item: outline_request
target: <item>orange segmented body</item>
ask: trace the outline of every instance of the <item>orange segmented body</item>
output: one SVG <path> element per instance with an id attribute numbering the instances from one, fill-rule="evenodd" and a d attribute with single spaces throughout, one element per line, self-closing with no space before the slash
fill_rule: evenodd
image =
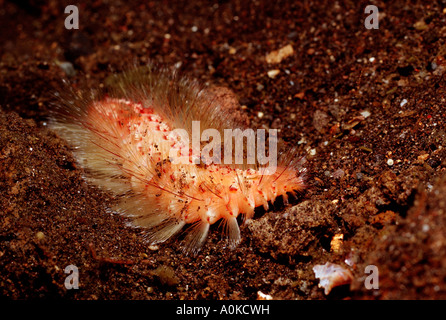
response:
<path id="1" fill-rule="evenodd" d="M 73 116 L 55 117 L 52 127 L 76 147 L 75 152 L 81 164 L 89 170 L 91 181 L 112 191 L 121 197 L 118 210 L 132 217 L 135 225 L 148 229 L 148 238 L 151 243 L 163 242 L 178 233 L 187 225 L 192 224 L 185 239 L 187 248 L 194 251 L 201 247 L 207 236 L 210 226 L 218 221 L 223 221 L 230 245 L 235 246 L 241 238 L 237 217 L 242 216 L 244 221 L 253 217 L 255 208 L 261 206 L 268 210 L 268 203 L 281 196 L 286 203 L 289 195 L 294 195 L 305 188 L 302 168 L 296 164 L 300 158 L 293 154 L 280 161 L 274 173 L 268 175 L 265 167 L 253 165 L 227 165 L 200 161 L 174 128 L 186 128 L 189 133 L 191 120 L 200 121 L 208 128 L 215 126 L 220 132 L 231 123 L 230 118 L 209 95 L 190 83 L 180 81 L 172 88 L 172 79 L 161 73 L 155 76 L 150 72 L 148 78 L 140 77 L 139 86 L 134 86 L 134 82 L 125 77 L 122 82 L 127 90 L 116 92 L 111 96 L 96 97 L 87 101 L 78 99 L 74 104 Z M 188 163 L 177 163 L 172 157 L 176 149 L 188 149 Z M 157 79 L 161 84 L 155 84 Z"/>

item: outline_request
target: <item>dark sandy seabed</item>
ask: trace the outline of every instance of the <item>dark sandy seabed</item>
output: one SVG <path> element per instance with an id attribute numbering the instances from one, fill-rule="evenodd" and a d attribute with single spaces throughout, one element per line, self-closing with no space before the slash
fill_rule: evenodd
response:
<path id="1" fill-rule="evenodd" d="M 446 2 L 442 1 L 136 1 L 87 1 L 78 3 L 80 30 L 66 30 L 64 26 L 66 2 L 58 1 L 21 1 L 16 3 L 0 0 L 0 293 L 3 298 L 18 299 L 43 298 L 86 299 L 145 299 L 176 300 L 259 299 L 259 292 L 277 299 L 317 300 L 328 299 L 446 299 L 446 120 L 445 116 L 446 32 Z M 179 67 L 181 73 L 205 83 L 230 88 L 238 98 L 237 112 L 248 118 L 251 128 L 280 128 L 279 136 L 287 146 L 298 146 L 299 152 L 307 158 L 309 188 L 288 206 L 277 204 L 242 227 L 242 241 L 235 250 L 228 249 L 219 228 L 212 228 L 208 241 L 197 256 L 183 255 L 180 238 L 152 248 L 145 243 L 142 231 L 128 226 L 128 219 L 111 211 L 114 197 L 87 182 L 67 143 L 47 127 L 47 118 L 52 106 L 54 89 L 65 78 L 74 85 L 99 88 L 112 73 L 124 70 L 131 64 L 142 65 L 149 61 L 169 67 Z M 339 264 L 353 273 L 353 283 L 335 288 L 326 296 L 311 268 L 327 262 Z M 370 30 L 364 27 L 364 7 L 375 4 L 380 10 L 379 28 Z M 64 268 L 73 264 L 79 269 L 79 290 L 66 290 Z M 293 53 L 276 64 L 266 62 L 265 55 L 288 45 L 292 45 Z M 367 289 L 365 267 L 373 264 L 379 271 L 379 289 Z M 279 70 L 277 76 L 267 72 L 272 70 Z M 341 234 L 344 240 L 331 241 Z"/>

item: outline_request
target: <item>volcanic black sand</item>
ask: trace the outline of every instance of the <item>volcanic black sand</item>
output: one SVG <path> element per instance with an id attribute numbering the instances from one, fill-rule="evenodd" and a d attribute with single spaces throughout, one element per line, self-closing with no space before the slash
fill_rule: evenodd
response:
<path id="1" fill-rule="evenodd" d="M 14 299 L 42 298 L 87 299 L 257 299 L 263 294 L 278 299 L 446 299 L 446 120 L 445 116 L 446 32 L 446 4 L 439 1 L 234 1 L 87 1 L 76 4 L 79 10 L 79 29 L 65 29 L 65 2 L 59 1 L 22 1 L 18 4 L 0 1 L 0 295 Z M 129 226 L 129 220 L 110 209 L 114 202 L 113 196 L 88 183 L 68 144 L 47 127 L 48 116 L 54 104 L 54 93 L 65 78 L 74 86 L 101 88 L 111 74 L 149 62 L 179 69 L 181 73 L 207 84 L 229 88 L 238 98 L 237 113 L 248 119 L 251 128 L 280 128 L 279 136 L 287 146 L 298 146 L 299 153 L 307 158 L 309 188 L 288 206 L 278 203 L 241 228 L 242 241 L 235 250 L 228 249 L 218 227 L 212 228 L 208 241 L 197 256 L 183 255 L 180 238 L 152 247 L 145 242 L 143 231 Z M 336 263 L 351 271 L 354 277 L 351 285 L 339 286 L 326 295 L 313 271 L 313 266 L 327 262 Z M 366 29 L 364 8 L 370 4 L 376 5 L 380 12 L 378 29 Z M 65 268 L 72 265 L 79 269 L 79 290 L 65 288 Z M 379 289 L 367 288 L 365 267 L 375 265 L 379 273 Z M 265 56 L 288 45 L 293 48 L 292 54 L 277 63 L 268 63 Z"/>

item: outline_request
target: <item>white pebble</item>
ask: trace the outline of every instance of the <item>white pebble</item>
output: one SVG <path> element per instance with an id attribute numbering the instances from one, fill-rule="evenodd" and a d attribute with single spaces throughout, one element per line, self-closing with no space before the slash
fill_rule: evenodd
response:
<path id="1" fill-rule="evenodd" d="M 265 58 L 267 63 L 270 64 L 275 64 L 279 63 L 284 59 L 292 55 L 294 52 L 292 45 L 288 45 L 278 50 L 270 52 Z"/>
<path id="2" fill-rule="evenodd" d="M 280 72 L 280 70 L 276 69 L 268 71 L 268 77 L 273 78 L 275 78 Z"/>
<path id="3" fill-rule="evenodd" d="M 394 162 L 394 160 L 392 159 L 388 159 L 387 161 L 387 165 L 392 166 L 393 166 Z"/>
<path id="4" fill-rule="evenodd" d="M 68 62 L 59 62 L 58 64 L 61 69 L 69 76 L 73 76 L 76 75 L 76 71 L 72 63 Z"/>
<path id="5" fill-rule="evenodd" d="M 359 113 L 365 118 L 369 117 L 371 115 L 370 111 L 366 110 L 362 111 Z"/>
<path id="6" fill-rule="evenodd" d="M 257 293 L 258 298 L 256 299 L 261 300 L 271 300 L 273 299 L 271 295 L 262 293 L 263 292 L 259 291 Z"/>
<path id="7" fill-rule="evenodd" d="M 353 276 L 351 271 L 339 265 L 327 262 L 325 265 L 316 265 L 312 268 L 315 274 L 315 277 L 321 279 L 318 286 L 325 289 L 324 292 L 327 296 L 333 288 L 337 286 L 348 284 L 353 280 Z"/>

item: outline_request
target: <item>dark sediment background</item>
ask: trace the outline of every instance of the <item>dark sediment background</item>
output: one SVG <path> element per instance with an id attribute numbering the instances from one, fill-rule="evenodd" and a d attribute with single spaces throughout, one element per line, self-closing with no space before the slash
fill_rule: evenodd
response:
<path id="1" fill-rule="evenodd" d="M 276 299 L 446 299 L 446 119 L 445 114 L 446 4 L 439 1 L 374 1 L 380 12 L 378 30 L 364 28 L 366 1 L 184 1 L 96 1 L 79 4 L 79 30 L 68 30 L 64 27 L 66 2 L 60 1 L 22 1 L 18 4 L 0 0 L 0 248 L 0 295 L 14 299 L 52 297 L 72 299 L 257 299 L 264 294 Z M 77 86 L 100 87 L 111 73 L 123 70 L 130 64 L 144 64 L 150 62 L 177 68 L 183 73 L 204 83 L 230 88 L 239 99 L 238 112 L 254 128 L 277 128 L 284 143 L 297 147 L 307 158 L 309 189 L 288 206 L 277 204 L 268 212 L 242 227 L 242 243 L 234 250 L 227 249 L 219 228 L 214 228 L 202 251 L 195 257 L 184 255 L 176 239 L 155 247 L 148 247 L 141 230 L 128 227 L 128 220 L 110 210 L 113 202 L 112 196 L 85 181 L 83 169 L 77 165 L 68 144 L 45 126 L 55 90 L 64 77 Z M 336 287 L 327 296 L 319 286 L 312 267 L 328 262 L 335 263 L 351 271 L 353 280 L 350 286 Z M 79 290 L 66 290 L 64 268 L 74 264 L 79 270 Z M 365 267 L 375 265 L 379 271 L 379 289 L 367 289 Z M 270 60 L 267 55 L 286 46 L 293 47 L 288 56 Z"/>

